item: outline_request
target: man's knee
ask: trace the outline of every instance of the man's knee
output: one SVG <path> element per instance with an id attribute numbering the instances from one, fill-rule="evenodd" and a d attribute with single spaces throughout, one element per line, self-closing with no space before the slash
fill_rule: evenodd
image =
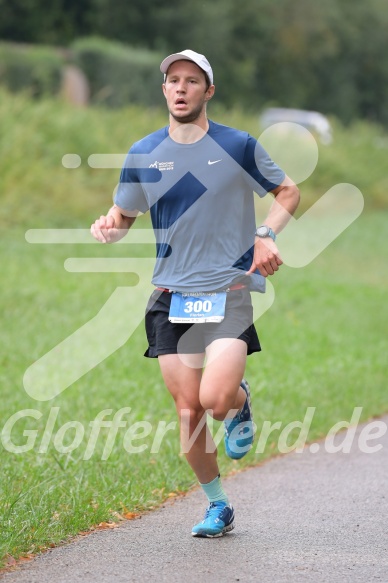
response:
<path id="1" fill-rule="evenodd" d="M 195 421 L 200 419 L 204 413 L 202 406 L 199 400 L 198 401 L 194 401 L 183 399 L 176 399 L 175 403 L 177 412 L 180 418 L 190 420 L 190 423 L 195 423 Z"/>
<path id="2" fill-rule="evenodd" d="M 223 420 L 227 417 L 234 416 L 235 412 L 233 406 L 235 400 L 235 396 L 225 395 L 227 394 L 217 393 L 212 391 L 211 393 L 204 393 L 200 398 L 202 407 L 209 412 L 214 419 L 219 420 Z"/>
<path id="3" fill-rule="evenodd" d="M 186 407 L 181 407 L 178 411 L 179 420 L 181 431 L 185 432 L 189 436 L 205 427 L 207 418 L 207 414 L 202 407 L 194 409 Z"/>

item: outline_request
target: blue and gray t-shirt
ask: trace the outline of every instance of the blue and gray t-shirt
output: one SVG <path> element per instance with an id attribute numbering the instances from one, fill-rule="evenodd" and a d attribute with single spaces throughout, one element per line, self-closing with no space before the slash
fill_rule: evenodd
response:
<path id="1" fill-rule="evenodd" d="M 203 138 L 192 144 L 177 143 L 169 136 L 168 127 L 158 130 L 133 145 L 128 154 L 120 176 L 120 182 L 113 202 L 125 211 L 150 211 L 157 244 L 157 256 L 152 282 L 157 286 L 183 292 L 194 291 L 212 291 L 224 289 L 237 282 L 249 283 L 252 290 L 265 291 L 265 280 L 258 272 L 249 278 L 244 274 L 252 264 L 255 224 L 253 191 L 262 196 L 277 187 L 285 178 L 284 172 L 276 165 L 258 142 L 247 133 L 209 121 L 209 130 Z"/>

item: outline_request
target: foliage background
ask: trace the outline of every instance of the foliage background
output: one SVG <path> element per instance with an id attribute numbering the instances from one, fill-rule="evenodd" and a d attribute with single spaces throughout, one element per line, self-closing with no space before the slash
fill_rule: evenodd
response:
<path id="1" fill-rule="evenodd" d="M 207 55 L 214 68 L 218 99 L 227 106 L 237 105 L 257 111 L 266 104 L 313 109 L 338 116 L 345 123 L 360 117 L 388 125 L 388 53 L 387 48 L 388 12 L 385 0 L 324 0 L 275 0 L 215 0 L 206 2 L 195 0 L 129 0 L 118 0 L 113 4 L 108 0 L 53 0 L 49 4 L 44 0 L 0 0 L 0 40 L 68 47 L 79 37 L 95 35 L 134 47 L 165 54 L 190 47 Z"/>

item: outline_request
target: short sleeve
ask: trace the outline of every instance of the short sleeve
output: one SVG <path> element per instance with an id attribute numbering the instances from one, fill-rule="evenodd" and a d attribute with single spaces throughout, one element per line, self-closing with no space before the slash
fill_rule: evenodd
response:
<path id="1" fill-rule="evenodd" d="M 121 171 L 119 184 L 114 199 L 114 203 L 124 210 L 131 211 L 138 211 L 145 213 L 149 208 L 148 204 L 141 182 L 141 173 L 134 162 L 135 157 L 130 149 Z"/>
<path id="2" fill-rule="evenodd" d="M 259 196 L 263 196 L 268 192 L 273 190 L 279 186 L 283 181 L 285 177 L 285 173 L 270 157 L 266 151 L 256 139 L 249 135 L 247 141 L 244 154 L 243 167 L 246 172 L 245 176 L 247 181 L 252 188 Z"/>

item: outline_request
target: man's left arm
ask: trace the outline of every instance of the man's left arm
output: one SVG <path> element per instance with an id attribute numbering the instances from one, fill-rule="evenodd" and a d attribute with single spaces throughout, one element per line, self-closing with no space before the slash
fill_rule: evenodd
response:
<path id="1" fill-rule="evenodd" d="M 282 183 L 271 192 L 274 194 L 275 198 L 267 217 L 263 224 L 270 228 L 277 235 L 286 225 L 296 210 L 298 206 L 300 198 L 299 189 L 287 175 Z M 255 236 L 254 255 L 252 265 L 247 275 L 254 273 L 258 269 L 263 276 L 266 277 L 275 273 L 283 262 L 276 244 L 270 236 L 263 238 Z"/>

